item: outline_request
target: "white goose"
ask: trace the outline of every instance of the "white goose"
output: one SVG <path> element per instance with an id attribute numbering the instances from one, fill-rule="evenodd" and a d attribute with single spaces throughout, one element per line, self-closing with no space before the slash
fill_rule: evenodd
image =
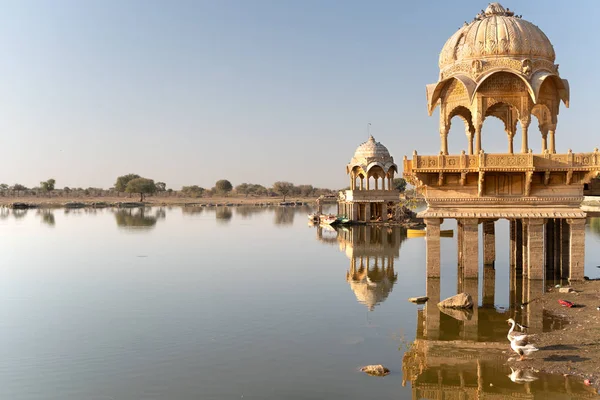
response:
<path id="1" fill-rule="evenodd" d="M 515 328 L 516 322 L 511 318 L 506 321 L 512 324 L 512 325 L 507 335 L 507 337 L 511 343 L 511 349 L 517 353 L 520 357 L 521 362 L 524 358 L 524 357 L 534 352 L 540 350 L 533 345 L 529 343 L 529 335 L 517 332 L 513 332 Z"/>
<path id="2" fill-rule="evenodd" d="M 511 372 L 512 373 L 508 375 L 509 379 L 513 382 L 521 384 L 522 383 L 532 382 L 538 379 L 531 371 L 523 370 L 515 370 L 511 367 L 510 366 Z"/>

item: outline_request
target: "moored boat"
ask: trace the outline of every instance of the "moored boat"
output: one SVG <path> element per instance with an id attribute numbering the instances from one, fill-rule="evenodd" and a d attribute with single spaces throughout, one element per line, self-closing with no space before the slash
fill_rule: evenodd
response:
<path id="1" fill-rule="evenodd" d="M 425 237 L 426 235 L 426 229 L 418 230 L 420 229 L 407 229 L 407 238 Z M 451 229 L 449 230 L 441 230 L 440 233 L 440 237 L 453 237 L 453 230 Z"/>

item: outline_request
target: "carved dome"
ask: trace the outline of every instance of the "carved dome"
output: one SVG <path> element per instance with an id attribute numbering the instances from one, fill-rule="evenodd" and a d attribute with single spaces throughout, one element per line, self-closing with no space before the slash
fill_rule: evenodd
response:
<path id="1" fill-rule="evenodd" d="M 486 67 L 508 67 L 526 75 L 535 70 L 544 69 L 556 73 L 554 49 L 550 41 L 543 31 L 530 22 L 522 19 L 513 12 L 503 7 L 498 3 L 490 3 L 486 10 L 478 14 L 472 22 L 467 23 L 448 39 L 441 52 L 439 58 L 440 78 L 443 79 L 458 73 L 473 75 L 478 75 L 485 63 L 492 64 Z M 524 70 L 525 64 L 530 68 Z"/>
<path id="2" fill-rule="evenodd" d="M 376 159 L 382 162 L 394 161 L 387 148 L 379 142 L 375 141 L 374 137 L 371 135 L 367 141 L 358 146 L 356 150 L 353 158 L 357 160 L 364 159 Z"/>
<path id="3" fill-rule="evenodd" d="M 371 135 L 367 141 L 359 145 L 356 150 L 353 157 L 347 167 L 347 174 L 355 167 L 360 167 L 366 172 L 375 166 L 381 167 L 386 174 L 392 167 L 397 172 L 397 166 L 394 161 L 387 148 L 381 143 L 376 141 L 372 135 Z"/>

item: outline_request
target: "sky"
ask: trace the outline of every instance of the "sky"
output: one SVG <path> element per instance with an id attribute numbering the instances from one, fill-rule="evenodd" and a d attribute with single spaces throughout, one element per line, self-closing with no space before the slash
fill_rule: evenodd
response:
<path id="1" fill-rule="evenodd" d="M 425 85 L 438 81 L 438 55 L 446 40 L 463 24 L 487 6 L 488 1 L 450 1 L 258 0 L 56 0 L 0 1 L 0 46 L 4 56 L 0 62 L 0 183 L 37 186 L 41 180 L 55 178 L 57 187 L 111 187 L 119 174 L 136 173 L 178 189 L 183 185 L 213 186 L 218 179 L 267 185 L 279 180 L 337 189 L 348 185 L 345 167 L 359 144 L 367 139 L 367 123 L 371 123 L 371 134 L 388 148 L 401 169 L 403 155 L 411 155 L 416 148 L 421 155 L 439 152 L 438 113 L 427 115 Z M 557 151 L 589 152 L 600 145 L 598 114 L 600 86 L 600 43 L 597 39 L 600 1 L 515 1 L 501 3 L 541 28 L 554 44 L 561 75 L 570 81 L 571 97 L 570 108 L 561 107 L 556 135 Z M 500 121 L 493 118 L 485 120 L 481 139 L 486 152 L 506 152 L 506 136 Z M 448 145 L 454 154 L 467 146 L 463 124 L 454 119 Z M 541 147 L 536 128 L 530 130 L 530 145 L 536 153 Z"/>

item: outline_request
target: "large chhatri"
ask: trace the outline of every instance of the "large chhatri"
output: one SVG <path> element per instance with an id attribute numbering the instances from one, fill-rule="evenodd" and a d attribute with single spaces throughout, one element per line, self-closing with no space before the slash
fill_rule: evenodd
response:
<path id="1" fill-rule="evenodd" d="M 565 148 L 563 153 L 557 153 L 557 121 L 560 103 L 569 104 L 569 83 L 560 77 L 552 43 L 539 27 L 497 3 L 492 3 L 448 39 L 441 52 L 439 60 L 439 82 L 427 86 L 428 110 L 430 114 L 439 106 L 440 120 L 440 149 L 437 154 L 421 156 L 415 150 L 411 160 L 404 156 L 404 176 L 424 194 L 428 208 L 419 214 L 427 223 L 427 277 L 434 278 L 440 277 L 440 225 L 447 217 L 458 221 L 458 251 L 459 279 L 477 278 L 479 269 L 479 224 L 483 224 L 484 274 L 493 274 L 495 255 L 495 221 L 501 218 L 510 220 L 510 256 L 511 276 L 524 276 L 530 279 L 559 278 L 582 280 L 584 276 L 585 213 L 580 210 L 584 186 L 600 173 L 600 154 L 597 149 L 589 153 L 575 153 Z M 485 152 L 486 138 L 484 124 L 488 117 L 498 118 L 504 123 L 507 139 L 507 153 L 495 154 Z M 449 139 L 465 145 L 461 154 L 448 154 L 448 136 L 451 122 L 464 124 L 466 135 Z M 520 153 L 513 150 L 513 142 L 519 126 L 521 146 Z M 529 140 L 534 131 L 529 126 L 537 119 L 539 141 Z M 534 153 L 530 144 L 541 143 Z M 558 142 L 566 146 L 567 140 L 563 137 Z"/>

